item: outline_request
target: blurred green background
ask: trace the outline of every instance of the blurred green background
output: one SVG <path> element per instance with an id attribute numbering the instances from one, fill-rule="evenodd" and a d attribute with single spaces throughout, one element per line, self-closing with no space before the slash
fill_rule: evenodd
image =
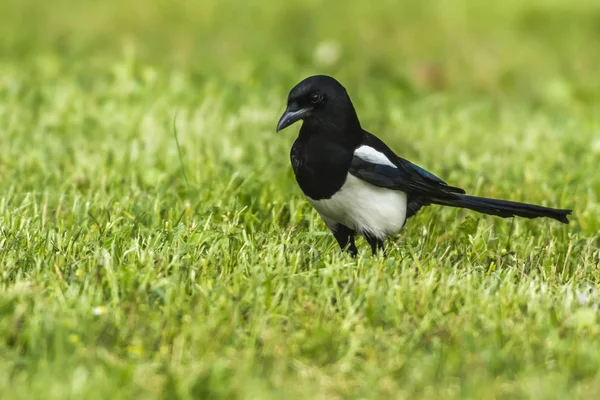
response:
<path id="1" fill-rule="evenodd" d="M 78 70 L 100 68 L 117 59 L 130 56 L 142 63 L 192 72 L 197 79 L 224 79 L 235 82 L 257 81 L 266 86 L 296 80 L 315 71 L 333 74 L 354 85 L 371 84 L 370 80 L 381 80 L 387 85 L 410 92 L 426 90 L 480 91 L 497 95 L 509 91 L 541 100 L 572 96 L 577 99 L 586 99 L 598 92 L 598 81 L 600 13 L 598 2 L 591 0 L 543 0 L 488 2 L 473 0 L 346 2 L 313 0 L 282 2 L 252 0 L 247 2 L 227 1 L 77 1 L 57 0 L 49 4 L 33 0 L 4 0 L 0 6 L 0 43 L 4 62 L 45 57 L 58 58 L 65 68 Z M 325 56 L 328 42 L 336 57 Z"/>
<path id="2" fill-rule="evenodd" d="M 0 0 L 0 398 L 248 398 L 591 398 L 600 397 L 599 257 L 600 200 L 600 2 L 577 0 L 302 1 Z M 315 211 L 304 200 L 291 171 L 288 155 L 297 127 L 274 134 L 290 87 L 314 72 L 333 75 L 347 87 L 365 128 L 383 138 L 397 153 L 472 193 L 574 209 L 569 226 L 541 220 L 503 220 L 441 207 L 426 208 L 387 244 L 389 258 L 371 257 L 361 240 L 358 260 L 341 253 Z"/>

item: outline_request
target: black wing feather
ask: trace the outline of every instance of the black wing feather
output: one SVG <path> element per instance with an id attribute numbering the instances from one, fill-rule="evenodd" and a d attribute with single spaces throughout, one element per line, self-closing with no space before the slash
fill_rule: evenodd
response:
<path id="1" fill-rule="evenodd" d="M 466 193 L 463 189 L 447 185 L 443 180 L 422 168 L 397 155 L 380 139 L 376 136 L 368 132 L 363 130 L 363 138 L 361 144 L 371 147 L 385 155 L 390 162 L 394 164 L 396 168 L 386 165 L 372 163 L 355 156 L 350 167 L 350 173 L 374 185 L 391 189 L 403 191 L 410 195 L 427 197 L 440 195 L 454 197 L 451 193 Z"/>
<path id="2" fill-rule="evenodd" d="M 394 161 L 395 167 L 370 162 L 355 156 L 352 160 L 349 171 L 353 175 L 373 185 L 394 190 L 399 190 L 409 194 L 428 197 L 434 197 L 445 196 L 454 197 L 452 193 L 466 193 L 463 189 L 447 185 L 444 181 L 432 174 L 406 160 L 397 157 Z"/>
<path id="3" fill-rule="evenodd" d="M 470 209 L 482 213 L 506 218 L 517 216 L 528 218 L 535 218 L 544 217 L 551 218 L 566 224 L 570 223 L 567 217 L 572 211 L 568 209 L 556 209 L 532 204 L 471 196 L 465 194 L 464 190 L 455 187 L 449 186 L 443 181 L 411 163 L 405 160 L 399 161 L 395 159 L 397 168 L 391 166 L 372 163 L 355 156 L 352 161 L 349 172 L 355 176 L 373 185 L 389 189 L 402 191 L 408 194 L 407 218 L 415 214 L 424 205 L 435 204 Z"/>
<path id="4" fill-rule="evenodd" d="M 567 216 L 572 213 L 569 209 L 557 209 L 525 203 L 478 197 L 466 195 L 463 189 L 447 185 L 444 181 L 420 167 L 406 160 L 399 157 L 382 141 L 365 130 L 362 145 L 367 145 L 384 154 L 394 166 L 379 164 L 367 161 L 356 156 L 352 159 L 349 172 L 355 176 L 373 185 L 393 190 L 404 191 L 408 195 L 407 212 L 407 217 L 414 215 L 421 207 L 431 204 L 435 204 L 470 209 L 482 213 L 499 216 L 504 218 L 516 216 L 528 218 L 548 217 L 564 223 L 569 223 Z"/>

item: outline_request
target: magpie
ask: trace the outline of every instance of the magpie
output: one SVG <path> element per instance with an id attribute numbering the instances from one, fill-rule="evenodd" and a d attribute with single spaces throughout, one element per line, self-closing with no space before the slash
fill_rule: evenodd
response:
<path id="1" fill-rule="evenodd" d="M 297 182 L 311 205 L 316 209 L 342 249 L 356 257 L 357 249 L 354 240 L 356 233 L 361 234 L 369 244 L 374 255 L 380 249 L 384 252 L 383 243 L 386 238 L 399 232 L 408 218 L 414 216 L 421 208 L 432 204 L 470 209 L 482 213 L 506 218 L 516 216 L 528 218 L 548 217 L 567 224 L 571 210 L 550 208 L 531 204 L 466 195 L 463 189 L 449 185 L 441 179 L 420 167 L 398 156 L 379 138 L 363 129 L 346 89 L 334 78 L 322 74 L 306 78 L 292 88 L 288 96 L 287 107 L 277 125 L 277 132 L 300 120 L 304 121 L 291 149 L 290 158 Z"/>

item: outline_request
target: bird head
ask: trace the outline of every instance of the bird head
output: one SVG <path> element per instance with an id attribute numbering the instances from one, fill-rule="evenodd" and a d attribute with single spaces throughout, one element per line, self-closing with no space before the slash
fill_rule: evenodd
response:
<path id="1" fill-rule="evenodd" d="M 287 107 L 277 125 L 276 131 L 282 130 L 296 122 L 302 120 L 313 127 L 333 131 L 339 131 L 350 128 L 360 127 L 357 116 L 351 101 L 345 89 L 338 81 L 331 77 L 323 75 L 317 75 L 306 78 L 292 88 L 288 96 Z"/>

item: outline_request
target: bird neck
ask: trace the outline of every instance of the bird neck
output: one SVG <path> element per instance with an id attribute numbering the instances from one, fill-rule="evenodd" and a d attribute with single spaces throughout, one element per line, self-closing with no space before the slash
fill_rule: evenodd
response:
<path id="1" fill-rule="evenodd" d="M 332 119 L 330 115 L 327 119 L 315 117 L 306 119 L 303 123 L 300 133 L 300 137 L 318 136 L 323 139 L 327 139 L 352 148 L 356 147 L 361 140 L 363 131 L 356 114 L 353 109 L 352 112 L 343 112 L 337 113 Z"/>
<path id="2" fill-rule="evenodd" d="M 355 149 L 361 141 L 362 130 L 360 125 L 349 124 L 345 126 L 333 126 L 326 124 L 305 121 L 300 130 L 299 138 L 302 140 L 309 140 L 311 137 L 320 141 L 331 141 L 349 149 Z"/>

